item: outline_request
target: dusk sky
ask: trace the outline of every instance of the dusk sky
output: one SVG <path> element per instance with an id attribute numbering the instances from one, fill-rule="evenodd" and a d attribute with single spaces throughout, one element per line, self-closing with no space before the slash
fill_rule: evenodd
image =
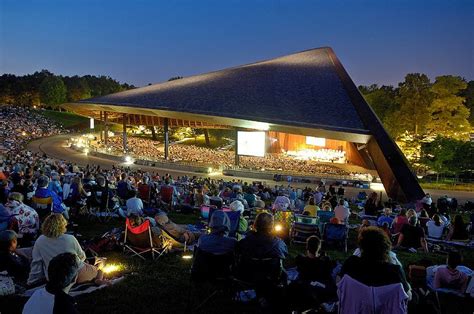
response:
<path id="1" fill-rule="evenodd" d="M 433 79 L 438 75 L 450 74 L 462 76 L 469 80 L 474 79 L 474 0 L 420 1 L 416 0 L 396 1 L 300 1 L 296 0 L 278 1 L 242 1 L 220 0 L 161 1 L 77 0 L 70 1 L 28 0 L 0 0 L 0 73 L 25 74 L 44 69 L 63 75 L 108 75 L 118 80 L 139 86 L 164 81 L 173 76 L 187 76 L 272 58 L 308 49 L 325 46 L 332 47 L 356 84 L 398 84 L 408 72 L 424 72 Z"/>

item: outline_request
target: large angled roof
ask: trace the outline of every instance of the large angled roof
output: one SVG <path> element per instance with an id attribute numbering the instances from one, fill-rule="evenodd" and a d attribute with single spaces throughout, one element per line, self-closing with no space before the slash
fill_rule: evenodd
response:
<path id="1" fill-rule="evenodd" d="M 317 48 L 269 60 L 189 77 L 80 101 L 79 104 L 109 105 L 148 109 L 179 113 L 190 113 L 211 116 L 250 120 L 274 124 L 364 134 L 369 134 L 368 130 L 360 118 L 347 92 L 347 82 L 343 82 L 338 74 L 337 66 L 341 66 L 331 48 Z"/>

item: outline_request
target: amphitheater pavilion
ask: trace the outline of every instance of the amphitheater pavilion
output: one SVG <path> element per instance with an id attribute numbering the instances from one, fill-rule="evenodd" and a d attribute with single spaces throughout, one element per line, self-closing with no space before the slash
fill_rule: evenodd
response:
<path id="1" fill-rule="evenodd" d="M 325 47 L 301 52 L 273 59 L 180 79 L 71 103 L 63 104 L 65 108 L 78 114 L 103 121 L 106 127 L 110 123 L 121 123 L 126 131 L 126 126 L 137 125 L 162 127 L 165 131 L 164 145 L 165 159 L 169 154 L 168 129 L 175 127 L 185 127 L 209 129 L 257 130 L 266 132 L 268 141 L 267 153 L 307 146 L 306 137 L 325 139 L 324 147 L 343 149 L 349 163 L 371 170 L 376 170 L 389 197 L 403 202 L 420 200 L 423 196 L 423 192 L 400 150 L 390 137 L 380 121 L 360 93 L 332 49 Z M 126 132 L 124 132 L 124 146 L 126 146 Z M 107 131 L 104 139 L 107 144 Z"/>

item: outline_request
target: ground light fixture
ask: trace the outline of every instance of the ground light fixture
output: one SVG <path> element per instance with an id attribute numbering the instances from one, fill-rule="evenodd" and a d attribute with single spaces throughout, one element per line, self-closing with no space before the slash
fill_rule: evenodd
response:
<path id="1" fill-rule="evenodd" d="M 191 251 L 186 249 L 188 248 L 187 247 L 186 242 L 184 244 L 184 248 L 182 256 L 182 259 L 187 260 L 193 259 L 192 258 L 193 256 Z"/>
<path id="2" fill-rule="evenodd" d="M 274 229 L 276 233 L 280 233 L 283 229 L 283 226 L 280 224 L 275 224 Z"/>
<path id="3" fill-rule="evenodd" d="M 108 264 L 107 264 L 101 268 L 100 268 L 104 274 L 109 274 L 117 272 L 123 270 L 124 267 L 123 266 L 119 264 L 110 263 Z"/>

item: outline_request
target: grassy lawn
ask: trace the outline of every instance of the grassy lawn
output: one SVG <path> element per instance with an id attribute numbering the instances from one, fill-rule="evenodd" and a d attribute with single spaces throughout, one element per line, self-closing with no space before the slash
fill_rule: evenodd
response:
<path id="1" fill-rule="evenodd" d="M 207 146 L 206 144 L 204 135 L 200 135 L 195 138 L 190 138 L 185 141 L 181 142 L 181 144 L 188 145 L 194 145 L 200 147 L 205 147 L 213 149 L 224 146 L 228 144 L 229 144 L 228 140 L 221 138 L 220 139 L 210 136 L 210 146 Z"/>
<path id="2" fill-rule="evenodd" d="M 127 273 L 126 278 L 121 282 L 111 287 L 77 297 L 78 307 L 81 313 L 185 313 L 189 306 L 195 306 L 207 296 L 214 291 L 212 286 L 206 285 L 195 286 L 190 281 L 189 275 L 191 260 L 184 260 L 179 253 L 170 253 L 154 261 L 149 260 L 145 261 L 125 256 L 121 253 L 121 251 L 104 253 L 110 263 L 118 263 L 124 265 Z M 228 298 L 221 297 L 214 299 L 201 309 L 200 313 L 256 313 L 260 311 L 257 306 L 250 304 L 238 304 L 233 302 Z M 123 226 L 123 221 L 113 220 L 106 224 L 84 219 L 79 222 L 80 241 L 99 235 L 117 226 Z M 435 264 L 445 263 L 445 255 L 437 253 L 419 253 L 397 252 L 398 257 L 405 267 L 425 259 Z M 349 252 L 327 248 L 327 254 L 333 259 L 342 262 L 352 253 L 356 245 L 356 231 L 351 229 L 349 240 Z M 20 313 L 23 304 L 27 300 L 15 298 L 0 298 L 0 312 Z M 199 218 L 198 214 L 185 214 L 171 213 L 170 218 L 175 222 L 185 224 L 198 222 Z M 286 267 L 294 267 L 294 257 L 304 251 L 304 245 L 293 245 L 289 247 L 290 256 L 285 262 Z M 474 268 L 474 251 L 463 251 L 466 266 Z M 354 219 L 351 223 L 357 223 Z"/>
<path id="3" fill-rule="evenodd" d="M 48 118 L 58 123 L 63 125 L 66 129 L 78 129 L 87 128 L 89 125 L 89 118 L 81 116 L 73 113 L 67 112 L 62 111 L 62 112 L 50 110 L 43 110 L 39 112 Z"/>
<path id="4" fill-rule="evenodd" d="M 464 183 L 460 184 L 446 183 L 426 182 L 420 182 L 421 187 L 425 189 L 449 190 L 459 191 L 463 191 L 474 192 L 474 184 L 472 183 Z"/>

